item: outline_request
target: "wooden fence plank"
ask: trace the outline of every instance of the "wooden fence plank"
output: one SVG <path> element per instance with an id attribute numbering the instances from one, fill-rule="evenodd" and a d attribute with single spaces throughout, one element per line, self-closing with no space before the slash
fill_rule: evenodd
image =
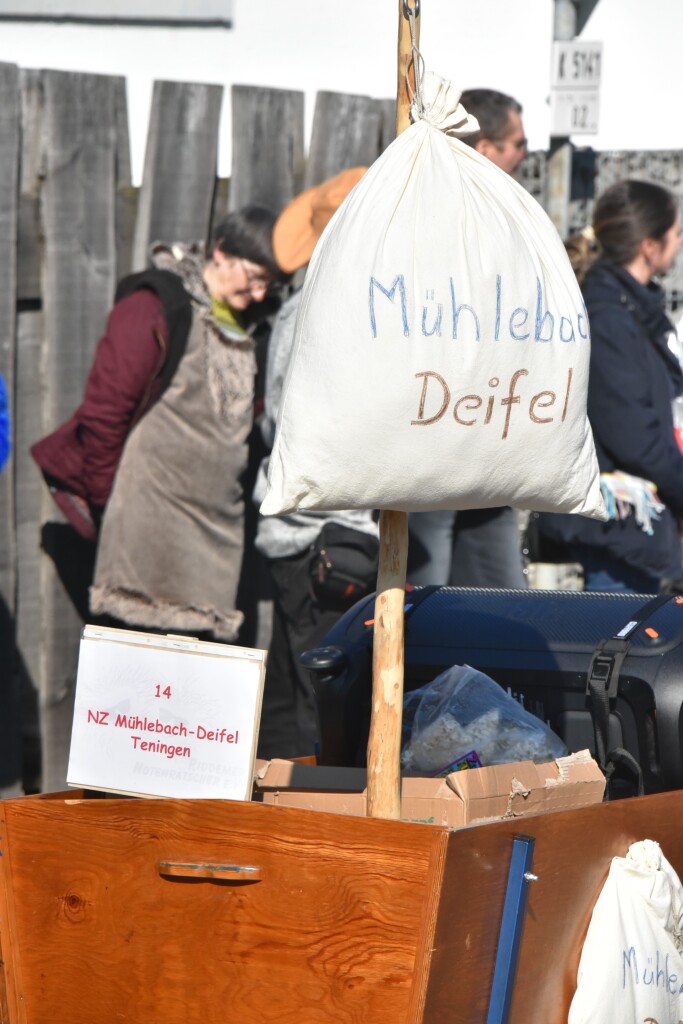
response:
<path id="1" fill-rule="evenodd" d="M 42 74 L 39 70 L 20 69 L 21 122 L 21 136 L 19 230 L 17 254 L 17 299 L 20 304 L 27 301 L 35 303 L 41 299 L 41 275 L 40 186 L 42 177 L 41 148 Z"/>
<path id="2" fill-rule="evenodd" d="M 43 509 L 50 501 L 38 470 L 29 453 L 30 446 L 41 436 L 42 428 L 40 365 L 44 331 L 42 310 L 20 307 L 17 318 L 15 457 L 16 536 L 18 569 L 16 615 L 16 635 L 17 661 L 15 666 L 21 713 L 22 756 L 24 788 L 34 793 L 40 785 L 41 757 L 41 741 L 39 711 L 43 657 L 43 638 L 42 562 L 45 557 L 40 550 L 41 521 Z"/>
<path id="3" fill-rule="evenodd" d="M 232 87 L 232 168 L 228 209 L 235 210 L 250 204 L 264 205 L 277 215 L 302 188 L 304 177 L 304 97 L 303 92 L 250 86 L 237 85 Z"/>
<path id="4" fill-rule="evenodd" d="M 12 415 L 14 384 L 16 297 L 16 243 L 18 227 L 18 177 L 20 137 L 19 68 L 10 64 L 0 64 L 0 235 L 3 243 L 0 249 L 0 276 L 2 283 L 0 290 L 0 372 L 4 377 Z M 12 464 L 10 460 L 0 478 L 0 503 L 5 512 L 0 517 L 0 593 L 12 615 L 15 601 L 16 558 L 14 534 L 14 509 L 12 481 Z M 0 658 L 5 651 L 5 644 L 0 644 Z"/>
<path id="5" fill-rule="evenodd" d="M 377 101 L 381 112 L 381 129 L 380 144 L 382 153 L 396 137 L 396 99 L 386 99 Z"/>
<path id="6" fill-rule="evenodd" d="M 311 187 L 349 167 L 370 165 L 382 151 L 387 136 L 383 127 L 384 117 L 383 101 L 377 100 L 364 96 L 327 92 L 319 92 L 316 99 L 311 138 L 305 178 L 305 187 Z"/>
<path id="7" fill-rule="evenodd" d="M 16 243 L 18 227 L 18 178 L 20 135 L 19 68 L 10 64 L 0 64 L 0 235 L 3 243 L 0 250 L 0 371 L 4 378 L 10 403 L 10 413 L 14 416 L 15 318 L 16 300 Z M 18 792 L 20 779 L 18 705 L 14 668 L 14 617 L 16 582 L 16 540 L 14 520 L 13 463 L 11 457 L 0 477 L 0 602 L 0 792 Z"/>
<path id="8" fill-rule="evenodd" d="M 18 272 L 17 295 L 17 349 L 15 383 L 16 406 L 15 425 L 15 495 L 17 540 L 16 675 L 20 698 L 24 788 L 34 793 L 40 784 L 41 740 L 38 708 L 43 658 L 42 556 L 40 549 L 40 532 L 43 513 L 51 503 L 36 467 L 29 455 L 29 448 L 41 435 L 43 426 L 40 364 L 44 333 L 41 296 L 42 232 L 40 221 L 40 187 L 42 179 L 41 126 L 42 112 L 42 72 L 22 69 L 20 73 L 21 97 L 21 145 L 19 228 L 17 250 Z"/>
<path id="9" fill-rule="evenodd" d="M 219 118 L 223 90 L 222 86 L 191 83 L 156 81 L 154 87 L 142 183 L 138 201 L 138 212 L 133 248 L 132 269 L 143 269 L 147 264 L 147 254 L 150 243 L 156 240 L 169 242 L 178 241 L 205 240 L 208 234 L 216 175 Z"/>
<path id="10" fill-rule="evenodd" d="M 116 181 L 117 185 L 115 214 L 116 228 L 116 276 L 117 280 L 132 270 L 133 243 L 137 211 L 138 190 L 132 187 L 132 180 L 128 115 L 126 93 L 126 82 L 124 78 L 116 78 L 114 82 L 114 97 L 116 121 Z"/>
<path id="11" fill-rule="evenodd" d="M 117 80 L 104 76 L 47 71 L 43 73 L 44 104 L 42 129 L 44 178 L 41 197 L 44 240 L 44 305 L 50 315 L 45 317 L 45 340 L 42 354 L 43 430 L 50 430 L 66 418 L 80 402 L 94 347 L 101 334 L 114 291 L 116 274 L 115 204 L 117 155 L 116 150 Z M 73 703 L 74 681 L 81 621 L 49 559 L 42 559 L 44 611 L 43 622 L 44 652 L 41 702 L 43 745 L 43 786 L 46 791 L 64 788 Z M 54 549 L 57 562 L 61 547 Z"/>
<path id="12" fill-rule="evenodd" d="M 217 178 L 213 200 L 211 218 L 211 225 L 213 226 L 225 216 L 228 212 L 228 207 L 230 188 L 230 178 Z"/>

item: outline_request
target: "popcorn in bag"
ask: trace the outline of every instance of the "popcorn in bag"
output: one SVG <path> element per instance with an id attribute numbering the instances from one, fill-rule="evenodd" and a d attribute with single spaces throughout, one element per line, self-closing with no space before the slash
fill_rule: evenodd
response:
<path id="1" fill-rule="evenodd" d="M 400 135 L 364 175 L 327 226 L 309 263 L 269 471 L 268 490 L 260 511 L 267 515 L 301 510 L 482 508 L 502 505 L 603 517 L 597 462 L 585 408 L 590 346 L 587 315 L 576 279 L 556 230 L 537 202 L 513 179 L 458 139 L 479 127 L 459 103 L 459 92 L 437 76 L 425 75 L 418 121 Z"/>

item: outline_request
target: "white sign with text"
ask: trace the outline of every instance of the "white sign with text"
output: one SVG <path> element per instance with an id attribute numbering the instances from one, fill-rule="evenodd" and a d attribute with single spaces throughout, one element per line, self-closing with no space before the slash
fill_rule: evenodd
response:
<path id="1" fill-rule="evenodd" d="M 252 789 L 253 767 L 261 708 L 266 655 L 263 651 L 189 639 L 86 626 L 80 644 L 74 716 L 67 780 L 69 786 L 155 797 L 249 799 Z"/>
<path id="2" fill-rule="evenodd" d="M 594 134 L 598 131 L 600 83 L 602 64 L 602 42 L 592 43 L 576 40 L 569 42 L 556 42 L 553 47 L 553 56 L 551 80 L 551 136 L 567 136 L 577 134 Z"/>

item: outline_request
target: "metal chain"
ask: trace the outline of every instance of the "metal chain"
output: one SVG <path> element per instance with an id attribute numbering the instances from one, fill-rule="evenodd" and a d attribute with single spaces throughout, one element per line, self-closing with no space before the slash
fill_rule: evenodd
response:
<path id="1" fill-rule="evenodd" d="M 407 91 L 411 104 L 415 103 L 420 117 L 423 109 L 422 96 L 422 79 L 424 72 L 424 61 L 416 43 L 415 23 L 420 11 L 420 0 L 415 0 L 414 8 L 410 7 L 408 0 L 403 0 L 403 13 L 409 24 L 411 43 L 411 50 L 410 59 L 406 61 L 406 70 L 405 74 Z M 413 68 L 415 81 L 415 90 L 411 86 L 409 73 L 411 63 Z"/>

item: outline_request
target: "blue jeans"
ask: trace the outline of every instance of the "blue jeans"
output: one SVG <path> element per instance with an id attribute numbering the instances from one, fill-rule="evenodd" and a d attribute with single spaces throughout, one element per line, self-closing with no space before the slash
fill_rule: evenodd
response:
<path id="1" fill-rule="evenodd" d="M 577 562 L 583 566 L 584 574 L 584 591 L 620 592 L 651 594 L 658 594 L 660 583 L 659 579 L 608 554 L 586 547 L 576 547 L 573 552 Z"/>
<path id="2" fill-rule="evenodd" d="M 527 581 L 523 571 L 519 531 L 515 511 L 508 507 L 493 509 L 456 511 L 444 510 L 411 513 L 409 517 L 409 536 L 408 581 L 415 585 L 449 585 L 453 586 L 526 589 Z"/>

